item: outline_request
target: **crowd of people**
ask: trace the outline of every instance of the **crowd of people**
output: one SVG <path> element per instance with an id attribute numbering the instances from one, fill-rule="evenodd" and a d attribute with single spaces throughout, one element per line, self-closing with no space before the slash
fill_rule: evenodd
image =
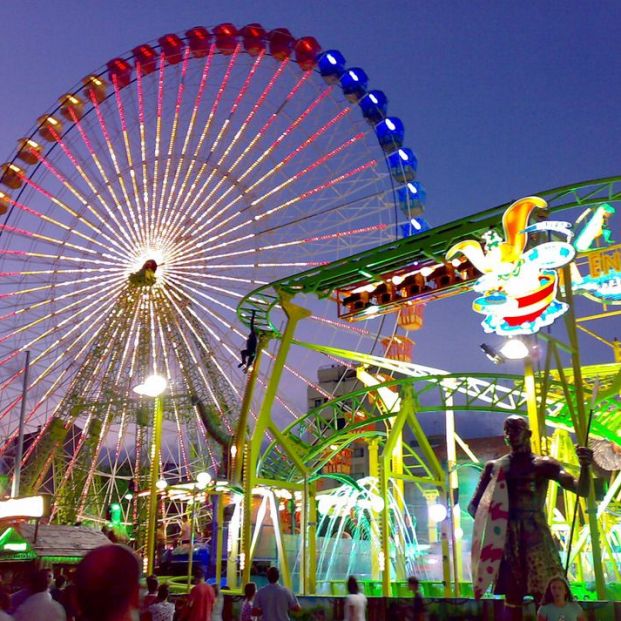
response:
<path id="1" fill-rule="evenodd" d="M 169 585 L 165 583 L 160 584 L 157 575 L 147 576 L 145 591 L 140 589 L 141 565 L 134 551 L 124 545 L 112 544 L 95 549 L 87 554 L 70 577 L 58 574 L 54 580 L 51 570 L 41 569 L 32 573 L 26 585 L 9 596 L 7 591 L 0 589 L 0 621 L 137 621 L 233 621 L 230 607 L 225 615 L 225 599 L 217 585 L 208 584 L 200 566 L 193 569 L 194 585 L 188 596 L 171 601 Z M 290 621 L 290 615 L 301 611 L 300 603 L 291 590 L 281 584 L 279 570 L 271 566 L 267 571 L 267 584 L 258 590 L 254 581 L 245 585 L 239 613 L 239 621 Z M 537 621 L 586 621 L 581 607 L 574 601 L 567 580 L 557 576 L 549 581 L 537 613 Z M 367 617 L 367 600 L 355 576 L 350 576 L 346 583 L 347 594 L 343 611 L 344 621 L 365 621 Z M 427 614 L 418 579 L 412 576 L 407 580 L 412 600 L 407 604 L 404 617 L 413 621 L 427 621 Z"/>

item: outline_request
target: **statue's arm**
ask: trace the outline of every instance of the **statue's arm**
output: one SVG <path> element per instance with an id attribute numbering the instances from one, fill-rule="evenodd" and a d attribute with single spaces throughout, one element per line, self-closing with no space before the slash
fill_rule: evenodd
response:
<path id="1" fill-rule="evenodd" d="M 486 464 L 482 472 L 476 489 L 471 501 L 470 502 L 467 509 L 470 515 L 474 517 L 482 496 L 491 478 L 495 461 L 488 461 Z"/>
<path id="2" fill-rule="evenodd" d="M 576 480 L 573 475 L 566 471 L 560 463 L 554 459 L 549 457 L 543 458 L 543 464 L 547 477 L 559 483 L 563 488 L 573 492 L 582 497 L 586 497 L 589 493 L 591 476 L 590 473 L 590 466 L 592 462 L 593 453 L 592 450 L 584 447 L 579 447 L 576 449 L 581 467 L 578 479 Z"/>

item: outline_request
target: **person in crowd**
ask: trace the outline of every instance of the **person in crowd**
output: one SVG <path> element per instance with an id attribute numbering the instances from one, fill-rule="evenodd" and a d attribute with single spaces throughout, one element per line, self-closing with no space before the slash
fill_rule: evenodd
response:
<path id="1" fill-rule="evenodd" d="M 195 567 L 193 573 L 195 584 L 190 593 L 188 602 L 189 608 L 189 612 L 188 621 L 211 621 L 213 608 L 215 599 L 215 594 L 213 588 L 204 581 L 204 575 L 203 570 L 199 567 Z"/>
<path id="2" fill-rule="evenodd" d="M 586 616 L 581 606 L 574 601 L 569 585 L 564 577 L 559 576 L 555 576 L 548 581 L 540 607 L 537 613 L 537 621 L 586 621 Z"/>
<path id="3" fill-rule="evenodd" d="M 192 529 L 188 519 L 188 515 L 183 515 L 180 530 L 180 539 L 182 545 L 186 544 L 190 544 L 191 538 Z"/>
<path id="4" fill-rule="evenodd" d="M 158 595 L 158 590 L 159 584 L 158 579 L 156 575 L 151 575 L 146 578 L 147 591 L 142 602 L 141 609 L 144 610 L 148 609 L 149 607 L 157 601 Z"/>
<path id="5" fill-rule="evenodd" d="M 244 598 L 241 609 L 240 621 L 253 621 L 253 617 L 252 613 L 254 598 L 257 591 L 256 583 L 250 582 L 245 585 L 244 590 Z"/>
<path id="6" fill-rule="evenodd" d="M 214 595 L 215 593 L 215 599 L 212 611 L 212 621 L 223 621 L 223 615 L 224 597 L 222 592 L 218 585 L 213 585 Z"/>
<path id="7" fill-rule="evenodd" d="M 34 577 L 34 570 L 30 570 L 25 577 L 25 582 L 21 588 L 10 595 L 10 606 L 8 612 L 12 615 L 17 609 L 32 593 L 32 584 Z"/>
<path id="8" fill-rule="evenodd" d="M 151 617 L 151 621 L 173 621 L 175 610 L 175 606 L 172 602 L 168 601 L 169 595 L 169 586 L 166 584 L 161 584 L 158 589 L 156 602 L 151 605 L 148 609 Z"/>
<path id="9" fill-rule="evenodd" d="M 347 589 L 348 595 L 345 604 L 345 621 L 365 621 L 366 617 L 367 597 L 360 591 L 358 583 L 354 576 L 349 576 L 347 583 Z"/>
<path id="10" fill-rule="evenodd" d="M 42 569 L 34 573 L 31 588 L 32 594 L 18 607 L 14 614 L 15 621 L 66 621 L 66 615 L 63 606 L 56 601 L 52 599 L 49 588 L 52 580 L 52 575 L 50 571 L 46 569 Z"/>
<path id="11" fill-rule="evenodd" d="M 408 579 L 408 587 L 412 594 L 412 615 L 413 621 L 425 621 L 426 615 L 426 611 L 424 601 L 419 589 L 420 589 L 419 580 L 414 576 L 410 576 Z"/>
<path id="12" fill-rule="evenodd" d="M 75 578 L 77 601 L 81 612 L 80 621 L 135 621 L 139 608 L 139 583 L 141 572 L 140 561 L 132 549 L 120 544 L 111 544 L 96 548 L 88 553 L 77 567 Z"/>
<path id="13" fill-rule="evenodd" d="M 66 587 L 66 578 L 63 574 L 59 574 L 54 581 L 54 585 L 50 592 L 53 599 L 63 605 L 64 596 L 64 592 Z"/>
<path id="14" fill-rule="evenodd" d="M 289 612 L 296 612 L 302 610 L 297 599 L 291 590 L 279 584 L 278 581 L 280 576 L 278 568 L 271 566 L 267 572 L 268 584 L 258 590 L 254 599 L 252 614 L 254 616 L 261 616 L 263 621 L 289 621 Z"/>
<path id="15" fill-rule="evenodd" d="M 13 618 L 8 612 L 11 602 L 10 597 L 8 593 L 4 588 L 0 588 L 0 621 L 13 621 Z"/>

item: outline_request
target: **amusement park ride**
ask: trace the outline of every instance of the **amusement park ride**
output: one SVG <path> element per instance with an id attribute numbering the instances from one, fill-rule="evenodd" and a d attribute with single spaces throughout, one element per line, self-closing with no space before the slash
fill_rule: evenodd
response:
<path id="1" fill-rule="evenodd" d="M 325 593 L 354 568 L 389 596 L 411 571 L 422 571 L 415 519 L 408 510 L 409 489 L 418 488 L 432 508 L 448 508 L 448 519 L 437 516 L 441 534 L 438 579 L 445 594 L 468 594 L 459 502 L 458 449 L 479 462 L 455 428 L 456 411 L 516 413 L 529 418 L 536 452 L 555 456 L 571 471 L 578 469 L 571 441 L 591 442 L 604 492 L 579 501 L 550 487 L 546 512 L 573 579 L 590 586 L 600 599 L 615 597 L 621 546 L 621 417 L 619 410 L 621 347 L 598 329 L 621 302 L 621 246 L 614 244 L 616 208 L 621 199 L 621 178 L 598 179 L 549 190 L 433 228 L 422 219 L 425 190 L 416 179 L 416 156 L 404 143 L 403 123 L 388 114 L 386 95 L 370 88 L 363 69 L 349 68 L 338 50 L 322 51 L 313 37 L 294 38 L 287 30 L 222 24 L 212 29 L 199 27 L 140 46 L 84 79 L 43 116 L 2 169 L 0 245 L 0 365 L 5 371 L 0 389 L 1 454 L 10 475 L 17 471 L 21 496 L 44 490 L 53 493 L 52 521 L 104 525 L 109 507 L 117 508 L 116 524 L 154 564 L 154 530 L 190 514 L 193 522 L 212 525 L 212 559 L 226 559 L 226 581 L 233 590 L 248 581 L 268 530 L 285 583 L 306 594 Z M 473 296 L 473 310 L 484 315 L 483 330 L 507 337 L 522 335 L 545 350 L 537 367 L 528 356 L 523 375 L 449 372 L 412 363 L 409 332 L 423 327 L 423 307 L 461 294 Z M 346 394 L 326 392 L 310 375 L 328 361 L 355 372 L 359 388 Z M 434 412 L 445 418 L 447 462 L 441 464 L 418 419 L 420 412 Z M 347 458 L 354 443 L 368 451 L 368 477 L 358 481 L 349 476 Z M 583 365 L 584 335 L 610 347 L 612 362 Z M 244 377 L 239 358 L 249 328 L 257 337 L 257 354 Z M 154 398 L 134 392 L 154 373 L 165 377 L 168 389 Z M 311 386 L 325 401 L 309 411 L 299 404 Z M 215 578 L 222 579 L 223 564 L 211 560 Z"/>

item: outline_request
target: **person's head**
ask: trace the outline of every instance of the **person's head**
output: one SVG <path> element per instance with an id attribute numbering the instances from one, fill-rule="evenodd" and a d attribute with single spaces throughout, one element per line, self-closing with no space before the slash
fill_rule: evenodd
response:
<path id="1" fill-rule="evenodd" d="M 359 593 L 359 586 L 357 581 L 355 577 L 350 575 L 347 581 L 347 589 L 348 593 L 352 594 L 356 594 Z"/>
<path id="2" fill-rule="evenodd" d="M 560 576 L 553 576 L 548 582 L 542 600 L 542 605 L 552 603 L 563 603 L 569 601 L 573 601 L 573 597 L 569 585 L 564 577 Z"/>
<path id="3" fill-rule="evenodd" d="M 244 595 L 246 600 L 252 600 L 256 593 L 257 589 L 256 584 L 253 582 L 248 582 L 244 587 Z"/>
<path id="4" fill-rule="evenodd" d="M 273 584 L 278 582 L 280 576 L 278 568 L 272 566 L 268 568 L 267 573 L 267 578 L 269 583 Z"/>
<path id="5" fill-rule="evenodd" d="M 167 600 L 169 596 L 169 587 L 167 584 L 163 584 L 159 586 L 157 594 L 157 600 L 161 602 L 163 602 Z"/>
<path id="6" fill-rule="evenodd" d="M 183 523 L 187 523 L 188 521 L 188 517 L 187 515 L 183 515 L 182 517 L 182 521 Z"/>
<path id="7" fill-rule="evenodd" d="M 158 590 L 158 586 L 159 584 L 158 579 L 156 575 L 151 575 L 146 578 L 146 582 L 149 595 L 150 594 L 155 594 Z"/>
<path id="8" fill-rule="evenodd" d="M 512 415 L 507 418 L 504 423 L 504 433 L 505 443 L 513 450 L 529 447 L 532 434 L 526 419 L 516 415 Z"/>
<path id="9" fill-rule="evenodd" d="M 83 615 L 91 621 L 115 621 L 123 618 L 139 607 L 139 583 L 141 571 L 139 559 L 130 548 L 119 544 L 111 544 L 96 548 L 88 553 L 76 568 L 75 581 L 78 604 Z"/>
<path id="10" fill-rule="evenodd" d="M 66 577 L 62 574 L 61 574 L 56 577 L 55 582 L 55 586 L 57 589 L 61 589 L 65 586 L 66 582 Z"/>
<path id="11" fill-rule="evenodd" d="M 43 592 L 48 590 L 51 584 L 52 580 L 52 572 L 48 569 L 41 569 L 32 574 L 31 585 L 31 589 L 33 593 L 38 593 Z"/>
<path id="12" fill-rule="evenodd" d="M 408 587 L 413 593 L 417 593 L 419 588 L 419 580 L 415 576 L 412 576 L 408 577 Z"/>
<path id="13" fill-rule="evenodd" d="M 201 567 L 197 566 L 194 566 L 193 571 L 193 578 L 195 583 L 197 584 L 203 581 L 204 579 L 204 573 Z"/>

